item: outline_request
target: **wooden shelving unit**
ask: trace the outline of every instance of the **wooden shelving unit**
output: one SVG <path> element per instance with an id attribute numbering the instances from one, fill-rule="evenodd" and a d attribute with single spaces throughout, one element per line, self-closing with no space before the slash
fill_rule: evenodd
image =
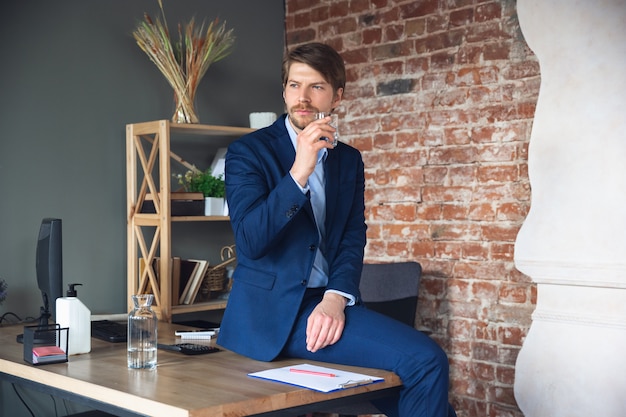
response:
<path id="1" fill-rule="evenodd" d="M 225 308 L 226 300 L 214 300 L 186 305 L 172 305 L 171 263 L 172 245 L 172 222 L 229 221 L 229 216 L 172 216 L 170 203 L 171 189 L 171 164 L 173 160 L 191 170 L 192 166 L 171 150 L 171 140 L 186 135 L 197 136 L 205 146 L 224 147 L 231 141 L 253 130 L 249 128 L 194 124 L 174 124 L 167 119 L 126 125 L 127 161 L 127 297 L 129 310 L 133 308 L 130 295 L 142 292 L 152 292 L 155 297 L 153 307 L 160 320 L 172 322 L 172 315 Z M 152 196 L 156 213 L 152 214 L 139 212 L 149 192 Z M 160 258 L 158 274 L 151 266 L 156 256 Z M 146 260 L 142 275 L 139 271 L 140 258 Z"/>

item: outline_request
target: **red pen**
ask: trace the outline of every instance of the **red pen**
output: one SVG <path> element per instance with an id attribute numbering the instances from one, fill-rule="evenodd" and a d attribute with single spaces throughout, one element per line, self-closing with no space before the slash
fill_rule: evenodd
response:
<path id="1" fill-rule="evenodd" d="M 290 368 L 290 372 L 306 374 L 319 376 L 330 377 L 336 377 L 337 375 L 330 373 L 321 372 L 309 370 L 304 369 Z"/>

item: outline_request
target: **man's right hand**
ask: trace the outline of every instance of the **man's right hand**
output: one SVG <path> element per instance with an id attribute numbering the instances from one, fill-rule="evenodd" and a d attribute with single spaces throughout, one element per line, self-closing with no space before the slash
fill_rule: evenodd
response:
<path id="1" fill-rule="evenodd" d="M 323 137 L 332 137 L 334 132 L 334 128 L 328 124 L 330 117 L 322 119 L 315 120 L 308 124 L 297 136 L 296 157 L 290 172 L 293 178 L 299 183 L 301 187 L 305 187 L 309 177 L 314 170 L 316 165 L 319 151 L 323 148 L 333 149 L 333 146 L 327 141 L 319 139 Z"/>

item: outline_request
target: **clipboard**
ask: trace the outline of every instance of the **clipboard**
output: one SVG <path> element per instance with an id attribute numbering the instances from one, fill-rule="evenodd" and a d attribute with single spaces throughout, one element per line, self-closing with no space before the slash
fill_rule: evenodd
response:
<path id="1" fill-rule="evenodd" d="M 308 364 L 300 364 L 250 373 L 249 372 L 248 376 L 275 381 L 327 393 L 330 392 L 384 381 L 384 378 L 319 366 Z"/>

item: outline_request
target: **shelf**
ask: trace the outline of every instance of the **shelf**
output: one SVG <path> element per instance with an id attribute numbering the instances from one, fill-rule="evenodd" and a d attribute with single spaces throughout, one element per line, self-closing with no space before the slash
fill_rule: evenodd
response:
<path id="1" fill-rule="evenodd" d="M 171 140 L 175 137 L 177 142 L 182 142 L 186 138 L 208 141 L 210 146 L 216 149 L 226 146 L 235 139 L 255 130 L 250 128 L 196 124 L 176 124 L 166 120 L 157 120 L 126 125 L 127 167 L 127 273 L 128 309 L 132 309 L 130 295 L 140 292 L 152 292 L 155 296 L 153 307 L 160 320 L 172 322 L 172 315 L 225 308 L 227 300 L 214 300 L 186 305 L 172 305 L 171 257 L 172 253 L 172 223 L 193 222 L 222 222 L 229 221 L 229 216 L 172 216 L 170 202 L 171 190 L 171 162 L 175 161 L 188 169 L 192 169 L 191 165 L 171 150 Z M 136 209 L 142 206 L 148 195 L 153 196 L 167 196 L 153 200 L 155 213 L 141 213 Z M 151 265 L 156 257 L 160 258 L 159 271 L 154 271 Z M 140 258 L 144 258 L 146 267 L 140 275 L 139 268 Z M 202 146 L 208 145 L 204 141 Z"/>
<path id="2" fill-rule="evenodd" d="M 187 305 L 178 305 L 172 306 L 172 314 L 178 314 L 189 313 L 203 311 L 215 310 L 224 309 L 227 304 L 227 300 L 213 300 L 205 302 L 201 302 Z"/>
<path id="3" fill-rule="evenodd" d="M 172 216 L 171 221 L 180 222 L 184 222 L 205 221 L 228 221 L 230 220 L 229 216 Z"/>

